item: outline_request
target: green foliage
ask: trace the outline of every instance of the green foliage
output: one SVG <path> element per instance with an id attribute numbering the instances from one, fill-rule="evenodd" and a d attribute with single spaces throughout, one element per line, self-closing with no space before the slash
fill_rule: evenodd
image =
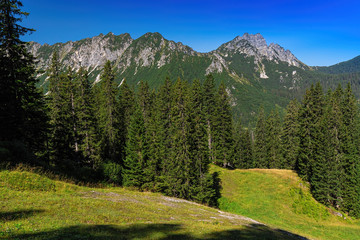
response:
<path id="1" fill-rule="evenodd" d="M 5 141 L 19 141 L 23 143 L 29 153 L 36 154 L 40 157 L 45 150 L 46 132 L 46 120 L 45 109 L 41 94 L 36 87 L 37 80 L 35 78 L 35 61 L 33 56 L 27 51 L 25 42 L 21 41 L 20 37 L 35 30 L 24 27 L 18 24 L 24 17 L 28 16 L 28 13 L 21 11 L 22 3 L 17 0 L 5 0 L 0 2 L 0 94 L 0 142 Z"/>
<path id="2" fill-rule="evenodd" d="M 317 70 L 321 72 L 333 74 L 348 73 L 359 73 L 360 71 L 360 56 L 358 56 L 350 60 L 343 62 L 327 67 L 316 67 L 316 71 Z"/>
<path id="3" fill-rule="evenodd" d="M 329 213 L 329 212 L 326 208 L 315 201 L 310 193 L 305 191 L 301 188 L 297 188 L 291 188 L 289 192 L 290 196 L 293 200 L 292 208 L 295 214 L 303 214 L 316 220 L 324 220 L 328 218 L 330 214 Z"/>
<path id="4" fill-rule="evenodd" d="M 14 171 L 14 172 L 5 170 L 7 171 L 1 171 L 0 174 L 0 180 L 4 185 L 10 189 L 21 191 L 27 190 L 38 191 L 55 191 L 55 185 L 53 181 L 46 177 L 36 174 L 24 171 Z"/>
<path id="5" fill-rule="evenodd" d="M 108 163 L 103 163 L 102 167 L 105 178 L 109 180 L 110 182 L 118 184 L 121 184 L 122 180 L 121 175 L 122 168 L 121 165 L 118 164 L 113 162 L 106 162 Z"/>
<path id="6" fill-rule="evenodd" d="M 296 165 L 296 162 L 299 152 L 300 137 L 299 136 L 299 121 L 298 117 L 299 113 L 299 104 L 295 99 L 288 104 L 286 114 L 284 118 L 283 129 L 281 135 L 282 150 L 283 164 L 283 168 L 288 169 L 295 169 Z"/>
<path id="7" fill-rule="evenodd" d="M 97 108 L 96 110 L 97 120 L 99 124 L 101 154 L 102 159 L 106 159 L 116 163 L 121 164 L 123 159 L 121 159 L 121 147 L 125 142 L 121 142 L 120 132 L 121 126 L 119 108 L 119 104 L 117 100 L 117 95 L 118 95 L 114 80 L 115 80 L 114 72 L 112 67 L 110 61 L 107 61 L 102 72 L 100 85 L 95 89 L 96 93 L 96 104 Z"/>
<path id="8" fill-rule="evenodd" d="M 148 158 L 148 142 L 146 138 L 145 125 L 141 109 L 137 108 L 134 114 L 131 119 L 128 131 L 128 135 L 126 145 L 126 158 L 124 162 L 124 166 L 123 181 L 124 186 L 133 186 L 141 189 L 146 181 L 148 177 L 144 174 Z"/>
<path id="9" fill-rule="evenodd" d="M 267 162 L 266 139 L 267 134 L 266 129 L 266 122 L 264 110 L 263 108 L 260 108 L 258 116 L 258 118 L 255 130 L 254 154 L 254 167 L 259 168 L 267 168 L 268 166 Z"/>

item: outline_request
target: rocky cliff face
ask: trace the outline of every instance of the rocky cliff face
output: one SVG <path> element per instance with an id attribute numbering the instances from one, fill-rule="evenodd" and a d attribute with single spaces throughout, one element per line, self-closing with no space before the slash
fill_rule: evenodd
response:
<path id="1" fill-rule="evenodd" d="M 272 43 L 269 45 L 267 45 L 266 41 L 260 33 L 253 35 L 245 33 L 242 37 L 238 36 L 231 41 L 222 45 L 215 51 L 222 55 L 227 56 L 230 54 L 244 54 L 248 56 L 254 56 L 256 63 L 261 62 L 262 59 L 266 59 L 272 61 L 278 62 L 280 61 L 288 63 L 289 66 L 303 67 L 305 65 L 297 59 L 289 50 L 286 50 L 277 44 Z"/>
<path id="2" fill-rule="evenodd" d="M 286 63 L 290 66 L 294 66 L 304 68 L 305 65 L 298 60 L 289 50 L 285 50 L 277 44 L 272 43 L 268 45 L 262 35 L 258 34 L 253 35 L 245 33 L 242 37 L 239 36 L 231 41 L 220 46 L 218 49 L 208 53 L 199 53 L 179 42 L 169 41 L 165 39 L 158 33 L 148 33 L 135 40 L 128 34 L 115 35 L 111 33 L 105 35 L 101 34 L 92 38 L 89 38 L 74 42 L 58 43 L 51 46 L 47 44 L 41 45 L 34 42 L 30 43 L 29 49 L 38 60 L 38 67 L 45 70 L 50 64 L 51 55 L 54 51 L 58 51 L 60 56 L 60 60 L 64 66 L 72 68 L 76 70 L 82 66 L 88 69 L 89 71 L 100 70 L 104 64 L 106 60 L 110 60 L 117 68 L 120 73 L 124 73 L 128 68 L 135 67 L 134 75 L 138 73 L 139 68 L 149 68 L 153 67 L 159 69 L 171 63 L 174 57 L 182 56 L 182 61 L 186 61 L 187 57 L 199 57 L 205 59 L 210 62 L 205 70 L 205 74 L 214 73 L 229 73 L 234 74 L 234 71 L 230 69 L 229 65 L 235 55 L 242 55 L 246 57 L 254 57 L 255 66 L 254 71 L 258 73 L 261 78 L 267 78 L 264 65 L 261 61 L 266 60 Z"/>

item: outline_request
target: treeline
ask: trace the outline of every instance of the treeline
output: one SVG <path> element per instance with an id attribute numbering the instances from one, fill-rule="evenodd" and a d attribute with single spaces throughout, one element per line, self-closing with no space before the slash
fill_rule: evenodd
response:
<path id="1" fill-rule="evenodd" d="M 96 177 L 118 184 L 135 187 L 142 190 L 159 191 L 168 195 L 192 200 L 214 206 L 220 195 L 220 185 L 217 173 L 209 174 L 209 162 L 231 167 L 233 158 L 232 116 L 228 96 L 223 83 L 216 90 L 213 76 L 208 76 L 202 85 L 199 79 L 190 84 L 179 79 L 173 84 L 167 79 L 157 92 L 150 90 L 146 82 L 140 82 L 136 92 L 123 80 L 119 87 L 115 83 L 115 73 L 109 61 L 105 64 L 98 83 L 93 86 L 89 83 L 87 70 L 80 68 L 76 73 L 69 69 L 63 72 L 55 52 L 48 73 L 49 91 L 46 97 L 49 115 L 47 150 L 48 161 L 54 168 L 64 172 L 81 174 L 86 180 L 97 174 Z"/>
<path id="2" fill-rule="evenodd" d="M 355 216 L 360 217 L 360 129 L 359 108 L 349 83 L 345 90 L 339 85 L 334 91 L 329 90 L 325 95 L 319 83 L 307 90 L 301 103 L 294 100 L 289 103 L 283 122 L 281 121 L 278 113 L 274 110 L 266 117 L 262 108 L 259 112 L 256 128 L 254 132 L 253 157 L 251 161 L 243 160 L 239 165 L 244 168 L 283 168 L 296 170 L 302 178 L 310 183 L 312 193 L 315 199 L 324 204 L 329 205 Z M 246 132 L 245 139 L 249 138 Z"/>

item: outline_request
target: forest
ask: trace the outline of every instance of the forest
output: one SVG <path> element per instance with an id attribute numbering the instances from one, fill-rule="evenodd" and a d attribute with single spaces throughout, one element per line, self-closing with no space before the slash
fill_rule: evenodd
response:
<path id="1" fill-rule="evenodd" d="M 243 128 L 240 119 L 233 119 L 227 88 L 223 83 L 217 88 L 213 76 L 209 75 L 204 79 L 196 79 L 190 83 L 177 78 L 175 83 L 166 78 L 158 91 L 150 89 L 146 81 L 141 81 L 136 88 L 131 88 L 124 79 L 119 86 L 115 85 L 115 70 L 109 61 L 104 65 L 99 82 L 94 85 L 89 82 L 87 69 L 81 68 L 77 71 L 60 66 L 58 53 L 54 52 L 48 72 L 49 90 L 45 96 L 40 89 L 36 88 L 36 59 L 26 51 L 26 44 L 19 37 L 34 30 L 17 25 L 24 13 L 20 9 L 20 1 L 3 1 L 1 6 L 0 55 L 0 94 L 1 98 L 0 115 L 0 156 L 2 168 L 9 168 L 19 163 L 40 166 L 47 170 L 73 178 L 80 182 L 105 182 L 146 191 L 162 192 L 167 195 L 191 200 L 211 206 L 217 206 L 220 195 L 221 183 L 217 173 L 209 172 L 209 165 L 214 164 L 227 168 L 276 168 L 293 169 L 306 181 L 310 183 L 312 194 L 318 201 L 360 218 L 360 124 L 358 104 L 349 83 L 346 88 L 338 87 L 325 93 L 319 83 L 308 89 L 300 102 L 294 100 L 289 103 L 283 121 L 277 111 L 272 111 L 267 117 L 263 110 L 259 111 L 257 123 L 255 129 Z"/>

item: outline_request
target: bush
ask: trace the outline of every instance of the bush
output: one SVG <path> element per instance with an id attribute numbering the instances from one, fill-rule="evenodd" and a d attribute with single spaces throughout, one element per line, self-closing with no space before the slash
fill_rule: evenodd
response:
<path id="1" fill-rule="evenodd" d="M 113 162 L 108 162 L 103 164 L 103 172 L 106 179 L 112 183 L 121 184 L 122 179 L 121 176 L 122 167 L 118 164 Z"/>

